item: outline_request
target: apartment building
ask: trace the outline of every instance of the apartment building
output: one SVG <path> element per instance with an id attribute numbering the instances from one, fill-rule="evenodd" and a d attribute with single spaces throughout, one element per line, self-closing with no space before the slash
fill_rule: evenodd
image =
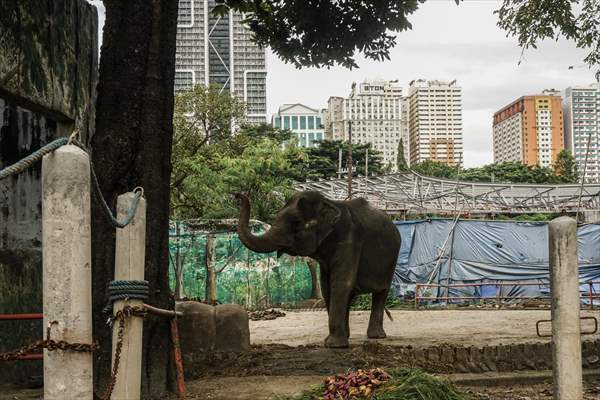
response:
<path id="1" fill-rule="evenodd" d="M 322 111 L 299 103 L 294 104 L 284 104 L 280 106 L 277 113 L 272 116 L 271 121 L 272 125 L 278 128 L 288 129 L 295 133 L 299 146 L 309 148 L 318 146 L 319 142 L 323 140 L 325 136 L 322 120 Z"/>
<path id="2" fill-rule="evenodd" d="M 455 80 L 448 82 L 444 81 L 419 79 L 409 82 L 408 107 L 408 121 L 410 161 L 411 165 L 428 160 L 442 162 L 452 165 L 462 162 L 463 143 L 462 114 L 462 91 Z"/>
<path id="3" fill-rule="evenodd" d="M 177 29 L 175 83 L 175 91 L 187 90 L 198 84 L 208 85 L 216 83 L 247 103 L 247 121 L 256 123 L 267 122 L 266 87 L 266 52 L 251 40 L 251 33 L 242 23 L 243 15 L 231 12 L 225 17 L 214 16 L 211 12 L 216 4 L 215 0 L 179 0 Z"/>
<path id="4" fill-rule="evenodd" d="M 574 87 L 566 88 L 563 103 L 565 143 L 565 147 L 569 149 L 573 155 L 578 166 L 580 173 L 583 174 L 586 157 L 587 152 L 587 166 L 585 169 L 585 182 L 600 182 L 600 84 L 596 83 L 588 86 Z M 589 153 L 588 150 L 588 140 L 589 142 Z"/>
<path id="5" fill-rule="evenodd" d="M 350 128 L 352 132 L 352 142 L 360 144 L 371 143 L 372 147 L 382 153 L 383 164 L 395 171 L 396 165 L 398 144 L 401 137 L 408 135 L 403 132 L 403 126 L 401 122 L 402 114 L 402 89 L 397 80 L 390 81 L 376 80 L 367 80 L 359 84 L 353 83 L 349 97 L 329 97 L 325 131 L 326 138 L 334 140 L 349 140 Z"/>
<path id="6" fill-rule="evenodd" d="M 565 142 L 563 122 L 562 100 L 559 92 L 552 90 L 544 90 L 541 94 L 521 97 L 495 113 L 493 117 L 493 146 L 494 162 L 519 161 L 527 165 L 537 165 L 545 167 L 551 167 L 559 152 L 565 148 Z"/>

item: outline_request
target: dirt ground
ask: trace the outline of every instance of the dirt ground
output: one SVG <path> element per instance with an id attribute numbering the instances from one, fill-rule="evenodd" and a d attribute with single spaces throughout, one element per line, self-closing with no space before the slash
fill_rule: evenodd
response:
<path id="1" fill-rule="evenodd" d="M 389 338 L 375 341 L 366 339 L 369 312 L 351 312 L 351 347 L 347 349 L 328 349 L 321 346 L 327 333 L 327 313 L 322 311 L 300 312 L 287 312 L 285 317 L 267 321 L 250 321 L 252 350 L 242 355 L 212 354 L 200 370 L 193 371 L 197 379 L 189 379 L 187 384 L 189 399 L 232 400 L 266 400 L 278 395 L 289 395 L 297 393 L 321 382 L 324 376 L 346 371 L 350 368 L 392 367 L 413 366 L 398 350 L 401 346 L 417 348 L 446 344 L 461 346 L 477 346 L 548 341 L 536 336 L 536 321 L 550 318 L 550 310 L 446 310 L 424 311 L 392 310 L 393 321 L 386 319 L 385 328 Z M 552 398 L 551 386 L 547 384 L 515 385 L 492 387 L 462 388 L 470 391 L 477 400 L 548 400 Z M 10 390 L 0 387 L 0 400 L 40 399 L 40 390 Z M 600 399 L 600 380 L 586 382 L 586 400 Z M 441 374 L 455 372 L 441 364 L 417 365 L 427 371 Z M 589 340 L 599 337 L 595 335 L 584 337 Z M 548 333 L 549 323 L 541 329 Z M 581 315 L 594 315 L 584 310 Z M 584 324 L 582 329 L 586 330 L 590 327 Z"/>
<path id="2" fill-rule="evenodd" d="M 385 345 L 400 346 L 426 347 L 448 343 L 455 345 L 470 346 L 489 346 L 503 344 L 540 342 L 550 340 L 536 337 L 536 321 L 550 319 L 550 310 L 462 310 L 428 310 L 424 311 L 392 310 L 393 322 L 385 316 L 384 325 L 388 337 L 380 342 Z M 253 344 L 285 344 L 291 346 L 322 344 L 327 334 L 327 313 L 323 311 L 299 312 L 288 311 L 285 317 L 267 321 L 250 321 L 251 340 Z M 354 311 L 350 315 L 351 344 L 358 344 L 368 340 L 366 336 L 369 315 L 368 311 Z M 587 330 L 592 328 L 592 321 L 583 321 L 582 329 Z M 549 333 L 550 323 L 539 326 L 543 333 Z M 586 341 L 600 337 L 600 334 L 585 336 Z M 582 316 L 590 315 L 595 316 L 597 312 L 582 311 Z"/>

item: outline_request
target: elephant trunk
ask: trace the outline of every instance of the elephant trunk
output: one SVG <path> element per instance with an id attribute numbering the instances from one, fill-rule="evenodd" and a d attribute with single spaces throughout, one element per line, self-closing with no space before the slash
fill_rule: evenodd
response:
<path id="1" fill-rule="evenodd" d="M 237 232 L 242 243 L 249 249 L 255 252 L 262 253 L 267 253 L 275 251 L 281 247 L 275 239 L 277 235 L 277 231 L 276 228 L 272 228 L 263 235 L 259 236 L 253 235 L 249 228 L 250 206 L 249 198 L 242 194 L 236 194 L 236 196 L 240 201 L 241 205 L 240 210 L 240 215 L 237 228 Z"/>

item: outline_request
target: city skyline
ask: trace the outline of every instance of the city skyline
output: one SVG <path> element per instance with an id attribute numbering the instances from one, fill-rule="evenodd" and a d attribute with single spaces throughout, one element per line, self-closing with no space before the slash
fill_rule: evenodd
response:
<path id="1" fill-rule="evenodd" d="M 538 93 L 545 89 L 554 88 L 562 91 L 571 86 L 587 86 L 595 82 L 594 72 L 584 65 L 585 50 L 577 49 L 572 41 L 543 41 L 537 48 L 526 50 L 520 63 L 522 51 L 514 37 L 507 38 L 505 32 L 496 26 L 497 18 L 493 13 L 502 2 L 493 0 L 479 1 L 475 0 L 457 5 L 453 2 L 425 2 L 410 19 L 414 29 L 397 34 L 397 46 L 390 52 L 391 60 L 384 62 L 376 62 L 357 57 L 359 69 L 349 70 L 341 67 L 296 69 L 293 65 L 283 63 L 267 48 L 267 115 L 273 115 L 281 104 L 301 103 L 317 109 L 325 108 L 330 96 L 347 96 L 349 82 L 361 82 L 367 79 L 398 80 L 401 86 L 408 87 L 409 82 L 420 77 L 432 80 L 459 80 L 463 90 L 463 164 L 466 168 L 493 163 L 493 141 L 492 128 L 494 112 L 520 96 Z M 100 1 L 88 0 L 99 9 L 99 42 L 100 44 L 105 9 Z"/>
<path id="2" fill-rule="evenodd" d="M 474 1 L 461 3 L 458 7 L 454 2 L 425 2 L 410 19 L 414 29 L 397 34 L 397 45 L 391 52 L 391 61 L 375 62 L 358 57 L 359 69 L 349 70 L 339 67 L 328 69 L 303 68 L 299 70 L 291 65 L 286 65 L 269 52 L 267 62 L 269 73 L 267 84 L 269 114 L 281 104 L 299 102 L 315 108 L 325 108 L 330 96 L 346 96 L 349 82 L 361 82 L 366 79 L 399 80 L 401 86 L 407 88 L 410 81 L 421 77 L 426 79 L 448 81 L 458 79 L 463 91 L 463 132 L 464 152 L 463 163 L 465 167 L 479 166 L 493 162 L 492 127 L 494 112 L 520 96 L 538 93 L 545 89 L 554 88 L 562 91 L 569 86 L 585 86 L 595 82 L 594 73 L 582 64 L 586 52 L 578 49 L 569 41 L 544 41 L 538 48 L 525 51 L 520 65 L 521 50 L 515 38 L 506 38 L 505 33 L 496 26 L 497 17 L 492 12 L 500 6 L 499 1 Z"/>

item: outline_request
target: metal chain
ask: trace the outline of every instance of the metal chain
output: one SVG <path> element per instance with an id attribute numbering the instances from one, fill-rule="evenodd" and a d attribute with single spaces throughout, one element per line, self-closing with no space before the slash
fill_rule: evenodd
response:
<path id="1" fill-rule="evenodd" d="M 146 317 L 146 312 L 143 308 L 135 306 L 125 306 L 124 308 L 116 312 L 115 315 L 108 320 L 109 325 L 113 324 L 115 320 L 118 320 L 117 342 L 115 348 L 114 361 L 110 380 L 103 395 L 97 397 L 100 400 L 109 400 L 116 384 L 120 361 L 124 337 L 125 323 L 127 318 L 134 316 Z"/>
<path id="2" fill-rule="evenodd" d="M 4 353 L 0 353 L 0 361 L 8 361 L 17 360 L 25 355 L 39 353 L 40 350 L 47 349 L 48 351 L 61 350 L 66 351 L 66 350 L 78 352 L 92 352 L 100 348 L 97 342 L 91 343 L 77 343 L 79 342 L 72 343 L 62 340 L 58 341 L 51 339 L 51 325 L 58 323 L 54 321 L 48 324 L 46 331 L 46 339 L 37 341 L 32 344 L 24 346 L 16 350 Z"/>

